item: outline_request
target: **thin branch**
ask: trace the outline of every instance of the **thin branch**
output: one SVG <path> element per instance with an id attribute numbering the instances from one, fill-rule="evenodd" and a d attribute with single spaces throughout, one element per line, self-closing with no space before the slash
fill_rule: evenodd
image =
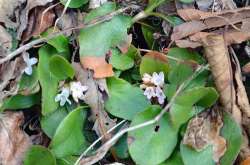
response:
<path id="1" fill-rule="evenodd" d="M 49 36 L 38 39 L 37 39 L 22 46 L 17 49 L 9 54 L 5 57 L 1 59 L 0 60 L 0 64 L 4 63 L 5 62 L 10 60 L 21 53 L 30 49 L 34 46 L 41 43 L 49 41 L 51 39 L 61 35 L 65 33 L 66 32 L 74 30 L 86 28 L 91 27 L 98 24 L 111 20 L 113 17 L 122 13 L 129 9 L 133 8 L 133 6 L 127 6 L 129 7 L 122 8 L 118 10 L 108 14 L 104 16 L 99 17 L 85 24 L 82 24 L 78 26 L 69 28 L 59 32 L 55 32 L 50 34 Z"/>
<path id="2" fill-rule="evenodd" d="M 86 156 L 87 153 L 100 141 L 104 138 L 104 135 L 101 136 L 88 147 L 83 153 L 83 154 L 80 155 L 80 156 L 77 160 L 74 165 L 75 165 L 79 164 L 80 160 L 85 156 Z M 114 130 L 122 124 L 126 122 L 126 120 L 123 120 L 117 124 L 113 127 L 109 129 L 106 133 L 107 134 L 108 134 Z"/>
<path id="3" fill-rule="evenodd" d="M 56 28 L 56 27 L 58 23 L 62 18 L 65 14 L 68 7 L 71 2 L 71 0 L 67 0 L 66 4 L 65 5 L 62 13 L 60 17 L 56 19 L 54 26 L 54 28 L 53 32 L 55 32 Z"/>
<path id="4" fill-rule="evenodd" d="M 202 72 L 209 67 L 208 63 L 206 66 L 202 66 L 197 68 L 195 72 L 193 73 L 191 77 L 181 84 L 170 101 L 160 113 L 153 119 L 137 125 L 124 129 L 116 134 L 109 140 L 104 144 L 97 150 L 95 155 L 88 157 L 80 161 L 80 164 L 83 165 L 90 165 L 95 163 L 102 159 L 106 154 L 111 147 L 115 144 L 118 139 L 126 133 L 132 131 L 134 131 L 141 128 L 157 123 L 166 112 L 167 112 L 174 102 L 176 98 L 180 93 L 182 90 L 186 88 L 188 84 Z"/>

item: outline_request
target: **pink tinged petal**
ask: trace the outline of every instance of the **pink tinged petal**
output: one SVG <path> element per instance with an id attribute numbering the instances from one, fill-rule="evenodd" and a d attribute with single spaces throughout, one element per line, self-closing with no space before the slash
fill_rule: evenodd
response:
<path id="1" fill-rule="evenodd" d="M 146 73 L 145 72 L 142 79 L 143 81 L 143 83 L 150 83 L 152 79 L 152 76 Z"/>
<path id="2" fill-rule="evenodd" d="M 158 85 L 156 88 L 156 97 L 158 98 L 158 102 L 161 104 L 163 104 L 166 97 L 162 90 Z"/>
<path id="3" fill-rule="evenodd" d="M 150 99 L 155 96 L 155 92 L 153 87 L 147 87 L 145 91 L 144 90 L 144 95 L 149 99 Z"/>
<path id="4" fill-rule="evenodd" d="M 164 84 L 164 74 L 165 73 L 161 72 L 158 74 L 155 72 L 154 72 L 152 77 L 152 81 L 151 82 L 157 86 L 161 86 L 161 88 Z"/>
<path id="5" fill-rule="evenodd" d="M 158 97 L 158 100 L 159 104 L 163 104 L 165 100 L 164 98 L 160 97 Z"/>

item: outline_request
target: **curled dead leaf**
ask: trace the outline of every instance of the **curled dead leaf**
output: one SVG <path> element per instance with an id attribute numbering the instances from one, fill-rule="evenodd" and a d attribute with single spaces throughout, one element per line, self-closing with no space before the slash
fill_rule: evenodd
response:
<path id="1" fill-rule="evenodd" d="M 0 106 L 4 99 L 12 95 L 15 95 L 18 91 L 18 87 L 17 83 L 18 83 L 22 75 L 22 73 L 25 67 L 25 64 L 22 58 L 23 57 L 18 57 L 13 61 L 0 65 Z"/>
<path id="2" fill-rule="evenodd" d="M 114 73 L 112 69 L 112 65 L 107 63 L 105 59 L 105 57 L 100 57 L 88 56 L 84 56 L 80 58 L 81 63 L 84 68 L 93 70 L 94 72 L 94 78 L 102 78 L 111 77 L 115 74 Z"/>
<path id="3" fill-rule="evenodd" d="M 29 15 L 29 22 L 27 28 L 23 33 L 22 37 L 22 41 L 26 41 L 30 39 L 31 37 L 40 35 L 43 32 L 53 25 L 54 21 L 55 15 L 53 11 L 54 10 L 48 10 L 47 12 L 45 7 L 37 7 L 33 9 L 32 9 Z"/>
<path id="4" fill-rule="evenodd" d="M 187 9 L 179 10 L 178 12 L 181 17 L 189 22 L 184 23 L 175 27 L 174 27 L 171 39 L 184 47 L 190 46 L 191 47 L 196 47 L 200 40 L 194 40 L 193 41 L 194 37 L 189 38 L 188 41 L 180 40 L 191 35 L 195 35 L 195 34 L 204 30 L 213 29 L 209 32 L 212 33 L 220 34 L 225 31 L 218 30 L 214 30 L 214 28 L 219 28 L 226 25 L 229 25 L 233 28 L 229 28 L 229 31 L 226 31 L 225 36 L 228 45 L 229 44 L 236 43 L 240 43 L 245 40 L 249 39 L 250 35 L 249 30 L 250 7 L 244 7 L 246 8 L 241 8 L 219 12 L 204 12 L 199 10 L 193 9 Z M 238 24 L 242 24 L 239 28 Z"/>
<path id="5" fill-rule="evenodd" d="M 213 113 L 208 115 L 205 111 L 205 113 L 203 113 L 199 116 L 193 118 L 188 124 L 188 126 L 185 134 L 183 140 L 183 144 L 185 144 L 189 146 L 198 151 L 200 151 L 204 149 L 209 145 L 213 145 L 213 158 L 215 162 L 218 162 L 221 157 L 223 156 L 226 151 L 226 140 L 222 137 L 220 135 L 220 131 L 223 125 L 223 123 L 220 115 Z"/>
<path id="6" fill-rule="evenodd" d="M 0 156 L 1 164 L 6 165 L 16 165 L 21 164 L 25 154 L 28 149 L 31 145 L 31 141 L 26 133 L 22 130 L 21 129 L 21 125 L 22 125 L 24 121 L 24 117 L 22 113 L 23 112 L 6 112 L 1 114 L 0 119 Z"/>

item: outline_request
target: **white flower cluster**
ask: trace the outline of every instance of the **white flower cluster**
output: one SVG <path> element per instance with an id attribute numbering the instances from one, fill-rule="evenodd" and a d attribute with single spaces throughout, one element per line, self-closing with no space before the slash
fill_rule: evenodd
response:
<path id="1" fill-rule="evenodd" d="M 143 76 L 142 81 L 143 79 L 143 83 L 140 87 L 143 89 L 145 89 L 144 94 L 147 98 L 147 99 L 151 100 L 153 98 L 157 98 L 159 104 L 163 104 L 166 97 L 162 89 L 164 85 L 164 73 L 162 72 L 161 71 L 158 75 L 155 71 L 152 76 L 149 74 L 145 73 Z"/>
<path id="2" fill-rule="evenodd" d="M 74 101 L 78 103 L 80 101 L 77 99 L 83 100 L 85 97 L 85 93 L 88 89 L 88 86 L 85 86 L 83 85 L 79 82 L 71 82 L 70 85 L 70 87 L 63 87 L 61 91 L 61 93 L 57 94 L 55 98 L 56 103 L 57 102 L 60 102 L 60 106 L 66 105 L 65 104 L 66 102 L 70 104 L 71 104 L 71 101 L 69 99 L 70 94 L 71 94 L 74 100 Z"/>

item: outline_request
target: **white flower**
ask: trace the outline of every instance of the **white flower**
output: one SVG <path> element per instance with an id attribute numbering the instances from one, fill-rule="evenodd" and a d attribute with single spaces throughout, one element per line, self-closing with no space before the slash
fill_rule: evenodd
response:
<path id="1" fill-rule="evenodd" d="M 161 71 L 158 75 L 155 71 L 152 76 L 151 82 L 155 85 L 158 86 L 163 87 L 164 83 L 164 73 L 162 72 Z"/>
<path id="2" fill-rule="evenodd" d="M 72 96 L 74 100 L 74 101 L 78 103 L 78 99 L 83 100 L 85 96 L 84 93 L 85 92 L 88 90 L 88 86 L 85 86 L 83 85 L 79 82 L 71 82 L 70 85 L 70 90 L 72 94 Z"/>
<path id="3" fill-rule="evenodd" d="M 158 99 L 159 104 L 163 104 L 165 100 L 166 97 L 162 90 L 158 85 L 155 89 L 155 94 Z"/>
<path id="4" fill-rule="evenodd" d="M 66 105 L 65 104 L 67 101 L 70 105 L 71 103 L 71 102 L 68 98 L 70 94 L 69 88 L 67 88 L 63 87 L 61 93 L 56 95 L 55 100 L 57 102 L 61 101 L 60 102 L 60 106 Z"/>
<path id="5" fill-rule="evenodd" d="M 23 56 L 23 58 L 26 64 L 26 69 L 25 67 L 24 71 L 27 75 L 31 75 L 32 73 L 32 65 L 34 65 L 38 62 L 37 58 L 33 57 L 34 58 L 29 58 L 29 54 L 28 53 L 24 53 Z"/>
<path id="6" fill-rule="evenodd" d="M 147 73 L 144 73 L 143 76 L 142 80 L 144 81 L 142 82 L 146 84 L 151 83 L 152 77 L 152 76 Z"/>
<path id="7" fill-rule="evenodd" d="M 148 99 L 150 100 L 151 98 L 156 96 L 155 90 L 154 87 L 147 87 L 144 92 L 144 94 L 147 98 Z"/>

